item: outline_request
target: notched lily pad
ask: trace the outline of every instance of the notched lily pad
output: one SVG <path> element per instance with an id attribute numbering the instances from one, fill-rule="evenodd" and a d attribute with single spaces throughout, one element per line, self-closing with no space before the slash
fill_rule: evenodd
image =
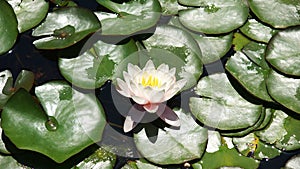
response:
<path id="1" fill-rule="evenodd" d="M 278 31 L 261 23 L 254 19 L 249 19 L 240 29 L 242 33 L 246 35 L 248 37 L 254 40 L 261 42 L 268 43 L 270 39 L 271 39 L 273 35 L 277 33 Z"/>
<path id="2" fill-rule="evenodd" d="M 44 22 L 32 31 L 32 35 L 35 36 L 40 37 L 40 39 L 33 41 L 34 45 L 39 49 L 60 49 L 68 47 L 76 43 L 91 33 L 95 32 L 100 29 L 101 25 L 99 21 L 95 15 L 90 11 L 82 8 L 74 7 L 68 7 L 66 8 L 62 8 L 54 11 L 48 14 Z"/>
<path id="3" fill-rule="evenodd" d="M 208 34 L 216 34 L 227 33 L 243 25 L 247 19 L 249 10 L 246 1 L 242 0 L 238 1 L 234 0 L 221 0 L 217 1 L 205 0 L 200 0 L 195 3 L 199 3 L 199 8 L 190 8 L 186 10 L 179 11 L 179 19 L 182 24 L 188 28 L 194 31 L 201 32 Z"/>
<path id="4" fill-rule="evenodd" d="M 0 39 L 0 54 L 2 54 L 10 50 L 13 46 L 16 41 L 18 34 L 18 25 L 16 16 L 12 8 L 8 3 L 6 0 L 1 0 L 0 3 L 0 30 L 1 34 Z"/>
<path id="5" fill-rule="evenodd" d="M 97 17 L 98 17 L 102 24 L 102 35 L 130 35 L 139 31 L 145 30 L 155 25 L 159 19 L 161 14 L 161 10 L 160 3 L 156 0 L 133 0 L 119 4 L 109 0 L 97 0 L 98 3 L 115 13 L 96 12 Z"/>
<path id="6" fill-rule="evenodd" d="M 20 33 L 24 32 L 34 27 L 40 23 L 46 16 L 49 7 L 49 3 L 44 0 L 7 0 L 8 3 L 12 6 L 17 17 L 18 23 L 18 29 Z"/>
<path id="7" fill-rule="evenodd" d="M 248 0 L 251 9 L 256 16 L 261 20 L 266 23 L 271 25 L 276 28 L 285 28 L 291 26 L 299 25 L 300 23 L 300 1 L 296 0 L 267 0 L 269 1 L 263 0 Z"/>
<path id="8" fill-rule="evenodd" d="M 228 60 L 226 64 L 226 68 L 233 77 L 249 92 L 254 95 L 254 96 L 266 101 L 271 102 L 273 101 L 269 95 L 267 91 L 265 80 L 268 74 L 268 69 L 265 69 L 259 66 L 254 63 L 245 55 L 241 52 L 237 52 Z"/>
<path id="9" fill-rule="evenodd" d="M 217 73 L 203 78 L 199 80 L 197 87 L 195 88 L 196 92 L 201 97 L 191 97 L 189 104 L 191 111 L 198 120 L 205 125 L 222 130 L 236 130 L 245 129 L 249 127 L 254 125 L 259 119 L 261 115 L 262 111 L 262 106 L 253 104 L 249 102 L 240 96 L 231 85 L 225 73 Z"/>
<path id="10" fill-rule="evenodd" d="M 155 64 L 159 63 L 158 65 L 163 64 L 161 63 L 166 63 L 170 65 L 170 67 L 176 67 L 176 71 L 177 79 L 181 79 L 183 78 L 188 80 L 185 86 L 185 89 L 189 88 L 195 85 L 197 81 L 202 73 L 201 51 L 199 47 L 191 35 L 184 31 L 176 27 L 172 26 L 166 26 L 158 26 L 154 34 L 149 38 L 143 42 L 151 57 Z M 172 62 L 169 61 L 172 60 Z"/>
<path id="11" fill-rule="evenodd" d="M 93 89 L 101 87 L 106 81 L 112 79 L 116 70 L 117 65 L 124 59 L 132 53 L 137 51 L 137 47 L 133 41 L 129 41 L 128 43 L 122 45 L 118 45 L 108 44 L 101 41 L 97 41 L 93 46 L 93 47 L 81 55 L 75 58 L 70 59 L 60 58 L 59 61 L 59 67 L 60 71 L 65 78 L 70 82 L 75 85 L 84 88 Z"/>
<path id="12" fill-rule="evenodd" d="M 101 140 L 103 130 L 106 122 L 103 110 L 100 103 L 97 101 L 96 97 L 90 94 L 83 94 L 71 88 L 67 83 L 59 81 L 50 82 L 36 88 L 35 92 L 44 110 L 39 106 L 30 94 L 23 89 L 18 90 L 7 103 L 3 109 L 2 114 L 2 127 L 5 134 L 18 148 L 28 150 L 36 151 L 45 155 L 57 162 L 60 163 L 79 152 L 90 145 Z M 66 97 L 65 95 L 70 95 L 70 97 Z M 72 92 L 68 92 L 70 89 Z"/>
<path id="13" fill-rule="evenodd" d="M 273 38 L 268 45 L 266 53 L 266 60 L 279 71 L 289 75 L 300 76 L 300 47 L 299 49 L 300 43 L 300 26 L 298 26 L 281 31 L 277 34 Z"/>
<path id="14" fill-rule="evenodd" d="M 284 75 L 279 74 L 273 70 L 271 70 L 266 81 L 268 91 L 271 97 L 276 101 L 287 108 L 295 112 L 300 114 L 300 79 L 296 79 L 283 76 Z"/>
<path id="15" fill-rule="evenodd" d="M 256 135 L 262 140 L 270 144 L 272 144 L 279 149 L 284 150 L 295 150 L 300 148 L 300 136 L 299 132 L 300 128 L 300 123 L 299 119 L 296 119 L 290 116 L 289 116 L 282 111 L 280 110 L 276 110 L 273 117 L 271 122 L 265 129 L 255 132 Z"/>
<path id="16" fill-rule="evenodd" d="M 159 129 L 155 126 L 151 125 L 149 128 L 145 128 L 140 131 L 134 135 L 134 140 L 139 151 L 145 158 L 154 163 L 163 165 L 174 164 L 179 164 L 195 159 L 200 158 L 204 152 L 207 140 L 207 129 L 203 128 L 196 123 L 192 117 L 191 114 L 187 113 L 180 109 L 175 111 L 175 112 L 179 117 L 181 124 L 180 129 L 173 128 L 169 128 Z M 154 135 L 152 134 L 157 133 Z"/>

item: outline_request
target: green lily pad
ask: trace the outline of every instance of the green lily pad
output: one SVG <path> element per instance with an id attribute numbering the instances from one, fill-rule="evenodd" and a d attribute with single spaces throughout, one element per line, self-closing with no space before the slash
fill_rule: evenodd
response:
<path id="1" fill-rule="evenodd" d="M 6 169 L 4 168 L 11 169 L 32 169 L 29 167 L 27 167 L 19 163 L 11 156 L 4 156 L 0 155 L 0 168 Z"/>
<path id="2" fill-rule="evenodd" d="M 269 108 L 265 108 L 265 116 L 263 122 L 260 124 L 261 125 L 254 130 L 260 130 L 264 129 L 267 125 L 269 125 L 273 116 L 274 110 Z"/>
<path id="3" fill-rule="evenodd" d="M 40 37 L 40 39 L 34 41 L 33 44 L 39 49 L 60 49 L 68 47 L 76 43 L 88 35 L 100 29 L 101 26 L 99 21 L 95 15 L 90 11 L 82 8 L 74 7 L 70 7 L 66 8 L 61 8 L 52 12 L 48 14 L 44 22 L 32 31 L 32 35 L 35 36 Z"/>
<path id="4" fill-rule="evenodd" d="M 229 168 L 231 167 L 238 168 L 250 169 L 257 168 L 259 164 L 256 160 L 243 156 L 236 150 L 232 144 L 232 140 L 224 137 L 214 137 L 214 139 L 210 139 L 210 136 L 208 144 L 212 144 L 211 146 L 215 147 L 216 148 L 212 151 L 206 151 L 200 161 L 195 163 L 192 165 L 194 169 L 204 169 L 208 168 L 210 169 Z"/>
<path id="5" fill-rule="evenodd" d="M 215 1 L 207 0 L 201 0 L 196 2 L 201 6 L 198 8 L 192 8 L 185 10 L 179 11 L 179 19 L 182 24 L 188 28 L 194 31 L 201 32 L 208 34 L 216 34 L 227 33 L 242 26 L 247 19 L 249 10 L 246 1 L 242 0 L 238 1 L 234 0 L 213 0 Z"/>
<path id="6" fill-rule="evenodd" d="M 199 47 L 191 35 L 184 31 L 178 28 L 173 26 L 169 26 L 165 25 L 166 26 L 158 26 L 154 34 L 149 38 L 143 42 L 143 43 L 148 51 L 155 64 L 160 63 L 164 63 L 168 64 L 172 67 L 176 67 L 177 74 L 177 79 L 181 79 L 183 78 L 188 80 L 185 86 L 185 89 L 189 88 L 195 85 L 197 81 L 202 73 L 201 51 Z M 169 61 L 172 60 L 172 62 Z"/>
<path id="7" fill-rule="evenodd" d="M 267 45 L 262 43 L 259 43 L 252 41 L 243 47 L 242 52 L 245 53 L 248 58 L 253 62 L 259 66 L 264 69 L 269 69 L 268 63 L 266 62 L 265 57 L 265 53 Z"/>
<path id="8" fill-rule="evenodd" d="M 44 109 L 44 112 L 30 94 L 23 89 L 18 90 L 7 103 L 3 109 L 2 114 L 2 127 L 6 136 L 19 148 L 22 149 L 36 151 L 49 157 L 59 163 L 64 161 L 70 157 L 76 154 L 93 143 L 101 140 L 103 130 L 106 123 L 104 113 L 100 103 L 97 101 L 96 97 L 90 94 L 83 94 L 71 88 L 67 83 L 59 81 L 50 82 L 36 88 L 35 92 Z"/>
<path id="9" fill-rule="evenodd" d="M 266 80 L 267 88 L 270 95 L 273 99 L 282 105 L 291 110 L 295 111 L 295 112 L 300 114 L 300 79 L 289 78 L 277 73 L 276 72 L 272 70 L 269 74 L 268 78 Z"/>
<path id="10" fill-rule="evenodd" d="M 159 19 L 161 14 L 161 10 L 160 3 L 156 0 L 133 0 L 119 4 L 109 0 L 96 0 L 98 3 L 115 13 L 96 12 L 97 17 L 98 17 L 102 24 L 102 35 L 130 35 L 139 31 L 145 30 L 152 27 L 157 23 Z"/>
<path id="11" fill-rule="evenodd" d="M 251 40 L 243 35 L 243 34 L 237 32 L 235 33 L 234 34 L 233 42 L 232 42 L 234 46 L 234 50 L 237 51 L 241 51 L 245 46 L 251 42 Z"/>
<path id="12" fill-rule="evenodd" d="M 279 32 L 278 31 L 273 29 L 270 27 L 266 26 L 254 19 L 249 19 L 246 23 L 245 25 L 240 28 L 240 31 L 248 37 L 259 42 L 261 42 L 268 43 L 269 41 L 275 33 Z"/>
<path id="13" fill-rule="evenodd" d="M 203 78 L 199 81 L 197 86 L 195 89 L 197 94 L 202 97 L 191 97 L 189 104 L 191 111 L 198 120 L 205 125 L 222 130 L 236 130 L 245 129 L 249 127 L 254 125 L 259 119 L 261 115 L 262 111 L 262 105 L 255 105 L 249 102 L 240 96 L 231 85 L 225 73 L 217 73 Z"/>
<path id="14" fill-rule="evenodd" d="M 250 134 L 244 137 L 237 137 L 233 138 L 233 142 L 237 148 L 239 152 L 245 156 L 254 158 L 259 160 L 266 159 L 270 159 L 280 155 L 281 151 L 268 144 L 265 143 L 260 140 L 259 139 L 254 133 L 250 133 Z"/>
<path id="15" fill-rule="evenodd" d="M 8 3 L 8 2 L 4 0 L 0 0 L 0 33 L 1 31 L 0 40 L 0 54 L 2 54 L 6 52 L 11 49 L 16 41 L 18 34 L 18 25 L 16 16 L 12 8 Z"/>
<path id="16" fill-rule="evenodd" d="M 18 29 L 20 33 L 24 32 L 34 27 L 40 23 L 46 16 L 49 7 L 49 3 L 44 0 L 33 0 L 35 1 L 29 0 L 7 0 L 7 1 L 12 7 L 17 17 L 18 25 Z"/>
<path id="17" fill-rule="evenodd" d="M 145 160 L 143 159 L 135 161 L 130 161 L 121 168 L 122 169 L 163 169 L 163 168 L 156 166 L 152 164 L 151 164 Z"/>
<path id="18" fill-rule="evenodd" d="M 59 67 L 60 71 L 65 78 L 70 82 L 75 85 L 84 88 L 93 89 L 101 87 L 106 81 L 112 78 L 116 70 L 117 65 L 125 58 L 137 50 L 137 48 L 133 40 L 127 43 L 122 45 L 118 45 L 108 44 L 101 41 L 97 41 L 93 46 L 93 47 L 86 52 L 79 56 L 71 59 L 59 58 Z"/>
<path id="19" fill-rule="evenodd" d="M 300 51 L 299 47 L 300 43 L 300 27 L 293 27 L 295 28 L 290 28 L 279 32 L 279 33 L 275 35 L 268 45 L 266 53 L 266 60 L 279 71 L 290 75 L 300 76 Z"/>
<path id="20" fill-rule="evenodd" d="M 174 17 L 170 20 L 169 25 L 175 26 L 184 30 L 191 34 L 194 39 L 198 44 L 201 50 L 202 55 L 200 56 L 203 63 L 204 64 L 208 64 L 216 61 L 223 57 L 230 49 L 232 45 L 233 33 L 217 36 L 211 36 L 203 34 L 198 34 L 187 29 L 179 22 L 178 17 Z"/>
<path id="21" fill-rule="evenodd" d="M 178 11 L 184 9 L 186 9 L 186 7 L 180 5 L 177 0 L 157 0 L 160 2 L 162 13 L 162 15 L 174 15 L 178 14 Z"/>
<path id="22" fill-rule="evenodd" d="M 250 93 L 256 97 L 266 101 L 271 102 L 273 101 L 269 95 L 267 91 L 265 80 L 268 74 L 268 69 L 264 69 L 254 63 L 245 55 L 241 52 L 237 52 L 227 61 L 226 65 L 226 69 L 243 87 Z"/>
<path id="23" fill-rule="evenodd" d="M 0 73 L 0 109 L 2 109 L 2 108 L 5 104 L 11 95 L 11 91 L 8 90 L 11 88 L 12 84 L 12 75 L 10 71 L 9 70 L 5 70 L 1 72 Z"/>
<path id="24" fill-rule="evenodd" d="M 200 126 L 196 123 L 190 114 L 185 112 L 182 110 L 176 110 L 175 112 L 179 117 L 181 124 L 180 129 L 173 128 L 169 128 L 159 129 L 153 125 L 146 130 L 148 128 L 143 129 L 136 134 L 134 134 L 134 140 L 137 147 L 140 153 L 148 160 L 154 163 L 163 165 L 172 164 L 178 164 L 195 159 L 200 158 L 204 152 L 207 140 L 207 129 Z M 154 131 L 157 128 L 157 135 L 153 136 L 157 139 L 152 142 L 149 133 Z"/>
<path id="25" fill-rule="evenodd" d="M 282 111 L 280 110 L 276 110 L 272 119 L 271 123 L 264 129 L 260 131 L 255 132 L 256 135 L 262 140 L 270 144 L 274 144 L 275 146 L 276 147 L 282 150 L 295 150 L 300 148 L 300 132 L 299 134 L 300 127 L 300 123 L 299 119 L 296 119 L 291 116 L 289 116 Z"/>
<path id="26" fill-rule="evenodd" d="M 248 0 L 251 9 L 256 16 L 262 21 L 266 23 L 271 25 L 276 28 L 285 28 L 291 26 L 299 25 L 300 23 L 300 1 L 294 0 L 267 0 L 269 1 L 261 0 Z"/>
<path id="27" fill-rule="evenodd" d="M 104 148 L 100 147 L 100 148 L 87 158 L 85 159 L 74 167 L 74 169 L 111 169 L 113 168 L 116 161 L 116 155 L 113 154 L 109 152 Z"/>
<path id="28" fill-rule="evenodd" d="M 300 155 L 298 155 L 300 154 L 296 155 L 289 159 L 285 165 L 285 167 L 283 168 L 288 169 L 297 169 L 300 165 Z"/>
<path id="29" fill-rule="evenodd" d="M 24 70 L 22 70 L 18 75 L 15 81 L 14 88 L 14 90 L 19 90 L 17 89 L 23 88 L 28 91 L 30 91 L 33 85 L 34 81 L 34 73 L 30 71 Z"/>

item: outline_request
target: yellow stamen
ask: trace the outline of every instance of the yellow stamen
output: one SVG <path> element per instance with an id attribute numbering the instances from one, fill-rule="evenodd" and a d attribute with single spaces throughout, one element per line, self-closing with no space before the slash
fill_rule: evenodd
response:
<path id="1" fill-rule="evenodd" d="M 141 81 L 141 83 L 144 87 L 149 86 L 154 87 L 158 87 L 158 89 L 161 85 L 161 84 L 160 80 L 156 77 L 151 75 L 147 76 L 143 75 L 145 76 L 142 76 Z"/>

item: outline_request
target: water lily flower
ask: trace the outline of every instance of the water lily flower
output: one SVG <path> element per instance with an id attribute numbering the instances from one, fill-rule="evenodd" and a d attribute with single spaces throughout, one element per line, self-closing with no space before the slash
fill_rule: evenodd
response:
<path id="1" fill-rule="evenodd" d="M 169 66 L 166 64 L 162 64 L 156 69 L 152 61 L 153 60 L 149 60 L 143 69 L 140 68 L 136 65 L 128 64 L 127 71 L 123 72 L 124 81 L 119 78 L 116 79 L 117 84 L 116 88 L 119 93 L 124 96 L 132 99 L 137 105 L 133 106 L 126 117 L 125 122 L 123 128 L 125 132 L 131 131 L 141 120 L 146 113 L 155 113 L 163 120 L 167 123 L 173 126 L 180 126 L 180 122 L 178 116 L 169 108 L 163 103 L 173 97 L 177 92 L 183 88 L 186 83 L 186 79 L 183 79 L 176 81 L 175 72 L 176 74 L 176 68 L 169 69 Z"/>

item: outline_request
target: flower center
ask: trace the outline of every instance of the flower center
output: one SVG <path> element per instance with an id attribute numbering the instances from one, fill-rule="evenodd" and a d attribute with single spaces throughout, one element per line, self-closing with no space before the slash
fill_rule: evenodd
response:
<path id="1" fill-rule="evenodd" d="M 156 87 L 160 88 L 161 87 L 161 83 L 160 79 L 155 76 L 149 75 L 147 76 L 143 75 L 141 79 L 141 82 L 142 86 L 147 87 L 147 86 Z"/>

